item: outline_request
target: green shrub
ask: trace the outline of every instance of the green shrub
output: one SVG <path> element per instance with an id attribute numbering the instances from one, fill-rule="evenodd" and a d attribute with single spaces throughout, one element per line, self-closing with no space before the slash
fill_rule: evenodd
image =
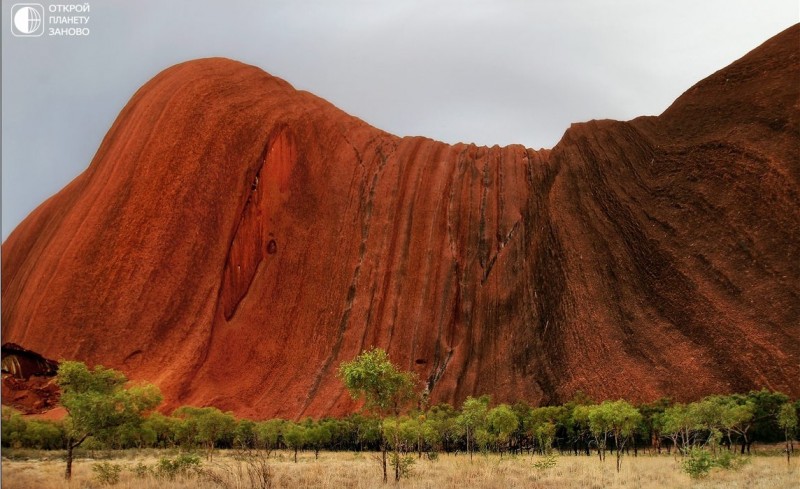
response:
<path id="1" fill-rule="evenodd" d="M 682 469 L 691 477 L 695 479 L 706 477 L 714 466 L 714 462 L 710 454 L 705 450 L 697 448 L 691 448 L 682 463 Z"/>
<path id="2" fill-rule="evenodd" d="M 555 467 L 557 463 L 557 458 L 553 455 L 548 455 L 533 464 L 533 467 L 538 470 L 543 470 Z"/>
<path id="3" fill-rule="evenodd" d="M 725 450 L 721 452 L 714 462 L 714 465 L 727 470 L 737 470 L 751 461 L 750 459 L 742 456 L 736 455 L 734 452 Z"/>
<path id="4" fill-rule="evenodd" d="M 718 456 L 713 457 L 709 451 L 699 448 L 692 448 L 688 453 L 682 464 L 682 470 L 695 479 L 705 477 L 715 466 L 727 470 L 737 470 L 751 461 L 749 458 L 737 455 L 736 453 L 726 450 L 721 451 Z"/>
<path id="5" fill-rule="evenodd" d="M 175 459 L 171 459 L 164 457 L 160 459 L 154 470 L 154 475 L 159 478 L 163 478 L 172 480 L 179 476 L 182 477 L 190 477 L 196 475 L 199 471 L 202 464 L 200 457 L 195 454 L 180 454 Z"/>
<path id="6" fill-rule="evenodd" d="M 396 480 L 409 477 L 412 472 L 412 467 L 415 462 L 415 457 L 408 455 L 403 455 L 396 453 L 392 453 L 390 459 L 390 464 L 392 468 L 394 468 L 396 476 Z"/>
<path id="7" fill-rule="evenodd" d="M 113 485 L 119 482 L 122 469 L 121 465 L 107 462 L 93 464 L 92 469 L 95 474 L 94 477 L 101 485 Z"/>
<path id="8" fill-rule="evenodd" d="M 153 473 L 153 469 L 149 466 L 139 461 L 134 467 L 130 469 L 136 478 L 144 478 L 149 475 Z"/>
<path id="9" fill-rule="evenodd" d="M 20 439 L 24 446 L 32 448 L 49 450 L 62 448 L 64 444 L 64 434 L 63 427 L 58 423 L 50 421 L 34 420 L 27 421 L 27 428 Z"/>

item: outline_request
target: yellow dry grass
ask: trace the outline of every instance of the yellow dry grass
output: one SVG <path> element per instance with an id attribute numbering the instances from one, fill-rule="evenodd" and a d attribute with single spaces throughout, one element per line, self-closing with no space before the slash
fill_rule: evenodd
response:
<path id="1" fill-rule="evenodd" d="M 680 471 L 677 460 L 669 455 L 624 457 L 621 472 L 617 474 L 612 457 L 601 463 L 596 457 L 560 456 L 554 468 L 536 470 L 532 465 L 539 457 L 522 456 L 501 458 L 496 455 L 476 455 L 472 463 L 463 455 L 442 455 L 435 461 L 420 459 L 414 464 L 412 477 L 397 484 L 390 480 L 388 486 L 412 489 L 432 488 L 443 489 L 486 488 L 490 489 L 539 488 L 725 488 L 772 489 L 800 487 L 800 458 L 788 467 L 785 458 L 778 456 L 753 456 L 750 463 L 737 471 L 715 470 L 706 478 L 696 482 Z M 387 487 L 381 483 L 380 467 L 373 454 L 335 453 L 321 453 L 318 461 L 310 452 L 301 453 L 295 465 L 289 452 L 277 452 L 270 460 L 274 488 L 350 488 L 354 489 Z M 69 484 L 63 480 L 64 462 L 39 451 L 26 460 L 2 458 L 2 488 L 7 489 L 83 489 L 103 487 L 95 479 L 91 468 L 95 460 L 81 459 L 75 461 L 73 479 Z M 220 486 L 198 478 L 168 481 L 151 477 L 138 478 L 129 470 L 123 470 L 117 489 L 208 489 Z M 138 463 L 154 464 L 163 453 L 155 451 L 141 452 L 122 452 L 109 461 L 129 469 Z M 221 474 L 235 475 L 238 462 L 232 452 L 218 452 L 211 463 L 205 461 L 203 467 Z M 249 484 L 233 477 L 231 488 L 247 488 Z"/>

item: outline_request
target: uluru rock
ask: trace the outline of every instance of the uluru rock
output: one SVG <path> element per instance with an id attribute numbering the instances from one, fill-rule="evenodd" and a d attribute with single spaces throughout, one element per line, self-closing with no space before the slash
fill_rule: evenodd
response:
<path id="1" fill-rule="evenodd" d="M 2 344 L 2 403 L 28 415 L 51 410 L 57 406 L 60 398 L 60 392 L 55 380 L 58 364 L 37 354 L 12 343 Z"/>
<path id="2" fill-rule="evenodd" d="M 498 401 L 562 402 L 580 390 L 594 397 L 644 401 L 667 395 L 682 400 L 765 387 L 800 397 L 800 52 L 800 27 L 794 26 L 690 89 L 661 115 L 620 122 L 605 120 L 572 125 L 552 150 L 445 144 L 421 137 L 399 138 L 375 128 L 253 66 L 219 58 L 190 61 L 165 70 L 138 91 L 116 119 L 87 170 L 31 214 L 2 245 L 2 339 L 52 359 L 75 359 L 119 369 L 130 377 L 155 382 L 165 394 L 167 409 L 183 404 L 212 405 L 250 417 L 343 414 L 356 408 L 336 376 L 337 366 L 370 346 L 383 347 L 397 364 L 420 375 L 435 401 L 461 402 L 466 396 L 489 393 Z"/>

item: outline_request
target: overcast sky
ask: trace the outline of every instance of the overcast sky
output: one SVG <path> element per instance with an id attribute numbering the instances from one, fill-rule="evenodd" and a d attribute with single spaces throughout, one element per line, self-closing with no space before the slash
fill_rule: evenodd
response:
<path id="1" fill-rule="evenodd" d="M 800 20 L 798 0 L 762 0 L 580 1 L 574 0 L 398 1 L 369 0 L 267 1 L 237 1 L 91 0 L 87 37 L 13 37 L 11 30 L 12 1 L 2 1 L 2 240 L 28 213 L 85 169 L 115 117 L 137 88 L 167 66 L 197 57 L 224 56 L 253 64 L 325 99 L 373 125 L 398 135 L 423 135 L 451 143 L 468 141 L 483 145 L 520 143 L 533 148 L 554 146 L 570 123 L 597 118 L 629 119 L 641 115 L 658 114 L 691 85 L 738 58 L 767 39 Z M 47 16 L 54 2 L 41 1 Z"/>

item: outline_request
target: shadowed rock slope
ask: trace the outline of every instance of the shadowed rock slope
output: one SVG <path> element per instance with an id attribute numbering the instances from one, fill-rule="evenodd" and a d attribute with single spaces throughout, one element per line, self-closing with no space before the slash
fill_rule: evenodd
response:
<path id="1" fill-rule="evenodd" d="M 800 357 L 800 28 L 796 25 L 690 89 L 661 115 L 624 122 L 604 120 L 572 125 L 553 150 L 445 144 L 421 137 L 399 138 L 379 130 L 257 68 L 225 59 L 200 59 L 168 68 L 141 88 L 118 116 L 86 171 L 31 214 L 2 245 L 2 338 L 53 359 L 77 359 L 112 367 L 161 386 L 169 408 L 180 404 L 213 405 L 250 417 L 340 414 L 356 408 L 335 374 L 339 363 L 374 345 L 387 349 L 396 363 L 419 374 L 435 400 L 458 403 L 470 394 L 490 393 L 499 401 L 562 402 L 579 389 L 594 397 L 650 400 L 666 394 L 685 401 L 709 394 L 769 387 L 800 396 Z"/>

